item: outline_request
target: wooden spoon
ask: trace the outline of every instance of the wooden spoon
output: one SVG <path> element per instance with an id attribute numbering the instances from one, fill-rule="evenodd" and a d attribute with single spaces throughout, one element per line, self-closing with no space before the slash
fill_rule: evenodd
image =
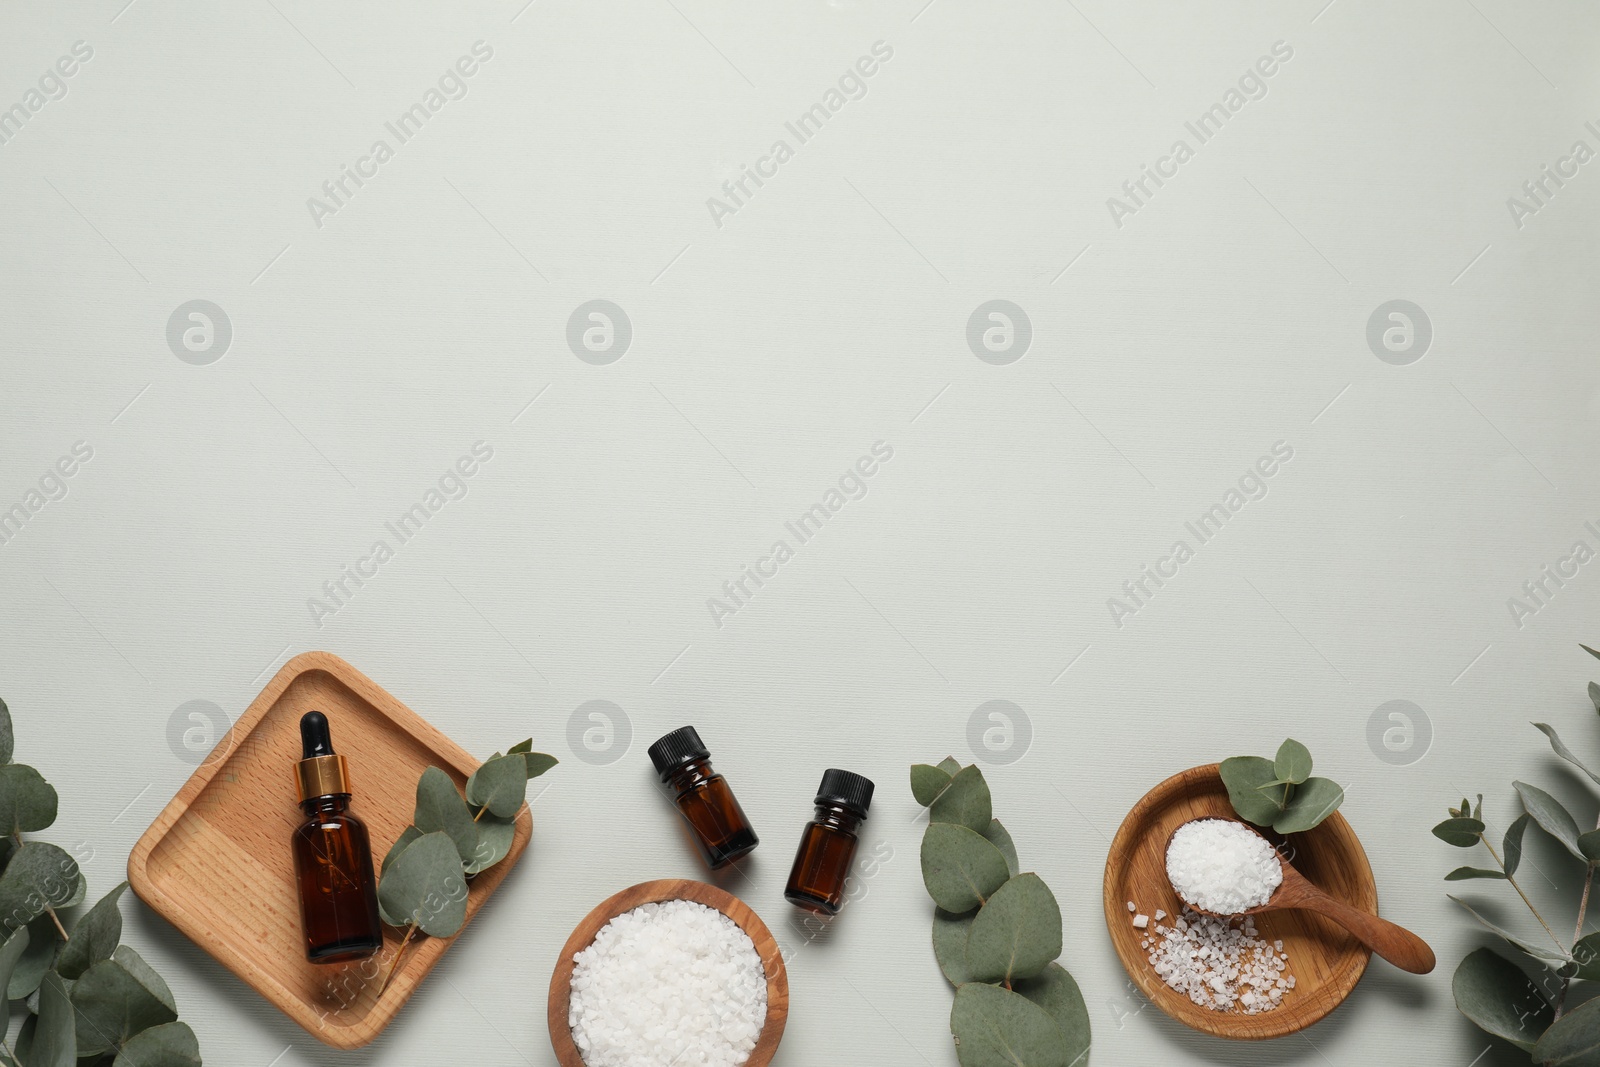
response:
<path id="1" fill-rule="evenodd" d="M 1253 915 L 1283 910 L 1306 910 L 1322 915 L 1341 926 L 1376 954 L 1405 971 L 1416 974 L 1428 974 L 1436 965 L 1435 953 L 1419 936 L 1394 923 L 1346 904 L 1317 887 L 1279 855 L 1283 880 L 1266 903 L 1236 914 Z M 1185 900 L 1186 904 L 1196 912 L 1222 918 L 1234 917 L 1207 911 Z M 1177 832 L 1176 828 L 1168 838 L 1167 849 Z M 1258 831 L 1242 822 L 1253 834 Z"/>

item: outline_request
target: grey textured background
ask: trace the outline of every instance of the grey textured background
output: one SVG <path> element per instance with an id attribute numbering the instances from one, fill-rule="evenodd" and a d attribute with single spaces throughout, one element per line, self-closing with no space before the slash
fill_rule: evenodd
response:
<path id="1" fill-rule="evenodd" d="M 1506 202 L 1600 125 L 1595 8 L 1550 0 L 1349 1 L 1204 5 L 899 3 L 489 2 L 399 6 L 116 1 L 7 7 L 0 36 L 0 108 L 19 102 L 78 40 L 94 55 L 0 147 L 0 507 L 18 503 L 79 440 L 94 454 L 0 551 L 0 686 L 19 723 L 20 750 L 64 795 L 54 841 L 89 845 L 94 893 L 119 880 L 129 848 L 200 758 L 179 742 L 195 699 L 237 715 L 294 651 L 332 649 L 479 754 L 529 734 L 564 761 L 535 805 L 536 843 L 521 868 L 379 1043 L 353 1056 L 322 1048 L 137 903 L 127 935 L 169 978 L 211 1064 L 550 1063 L 543 1008 L 553 956 L 578 917 L 616 887 L 701 871 L 649 781 L 643 747 L 666 728 L 697 722 L 765 839 L 731 887 L 794 942 L 781 884 L 820 769 L 845 764 L 880 782 L 867 845 L 890 857 L 825 939 L 796 946 L 784 1063 L 951 1064 L 947 991 L 931 959 L 906 764 L 953 754 L 970 761 L 968 721 L 987 700 L 1014 701 L 1032 725 L 1026 751 L 980 752 L 1024 860 L 1055 888 L 1068 918 L 1066 962 L 1087 992 L 1099 1063 L 1470 1064 L 1488 1044 L 1450 1006 L 1449 971 L 1475 942 L 1438 878 L 1460 858 L 1426 833 L 1447 802 L 1480 789 L 1503 827 L 1512 776 L 1554 776 L 1530 717 L 1556 722 L 1580 751 L 1597 748 L 1585 684 L 1600 579 L 1590 563 L 1519 627 L 1507 602 L 1600 521 L 1593 453 L 1597 162 L 1585 165 L 1519 226 Z M 1097 897 L 1109 835 L 1142 792 L 1182 766 L 1272 747 L 1291 730 L 1351 792 L 1344 809 L 1366 841 L 1387 912 L 1435 942 L 1441 970 L 1414 980 L 1376 963 L 1347 1006 L 1305 1035 L 1247 1048 L 1201 1037 L 1140 1006 L 1106 940 Z M 737 613 L 714 624 L 707 603 L 880 440 L 895 456 Z M 1120 628 L 1107 605 L 1280 440 L 1294 458 Z M 479 440 L 494 457 L 321 626 L 308 604 Z M 592 298 L 625 308 L 633 339 L 620 361 L 593 366 L 567 348 L 568 316 Z M 992 366 L 967 347 L 967 318 L 992 298 L 1022 307 L 1033 337 L 1020 361 Z M 1397 298 L 1422 307 L 1434 334 L 1420 361 L 1394 366 L 1368 348 L 1368 316 Z M 208 366 L 179 360 L 167 342 L 168 317 L 196 298 L 225 310 L 232 343 Z M 385 130 L 479 40 L 494 54 L 407 144 Z M 808 144 L 785 129 L 880 40 L 894 53 Z M 1293 55 L 1207 144 L 1184 129 L 1282 40 Z M 632 724 L 632 748 L 581 761 L 566 724 L 590 700 L 614 701 Z M 1422 708 L 1433 742 L 1382 758 L 1366 732 L 1375 708 L 1397 698 Z M 1106 202 L 1182 136 L 1197 152 L 1119 227 Z M 706 201 L 782 137 L 795 154 L 719 227 Z M 306 203 L 381 137 L 395 154 L 320 227 Z M 1556 778 L 1586 819 L 1595 803 Z"/>

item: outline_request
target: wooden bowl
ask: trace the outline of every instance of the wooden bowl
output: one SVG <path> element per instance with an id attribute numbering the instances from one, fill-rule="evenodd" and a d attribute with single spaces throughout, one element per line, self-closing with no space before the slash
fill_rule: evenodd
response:
<path id="1" fill-rule="evenodd" d="M 786 1023 L 788 1004 L 787 976 L 781 952 L 771 932 L 757 914 L 742 901 L 716 886 L 694 880 L 666 879 L 641 883 L 620 891 L 597 906 L 578 924 L 562 949 L 551 979 L 548 1006 L 548 1025 L 552 1046 L 562 1067 L 586 1067 L 569 1028 L 570 982 L 575 966 L 574 955 L 591 945 L 600 929 L 613 918 L 644 904 L 684 899 L 714 908 L 732 920 L 750 937 L 763 964 L 767 982 L 767 1011 L 763 1030 L 743 1067 L 767 1067 L 775 1054 Z"/>
<path id="2" fill-rule="evenodd" d="M 1183 905 L 1166 878 L 1165 849 L 1171 833 L 1182 823 L 1198 818 L 1235 818 L 1217 763 L 1185 770 L 1161 783 L 1141 799 L 1124 820 L 1112 844 L 1104 878 L 1104 913 L 1112 942 L 1130 978 L 1155 1005 L 1172 1018 L 1202 1032 L 1228 1038 L 1254 1040 L 1278 1037 L 1300 1031 L 1328 1015 L 1350 994 L 1367 967 L 1371 952 L 1334 923 L 1308 912 L 1284 911 L 1255 916 L 1258 937 L 1270 942 L 1281 938 L 1296 985 L 1275 1010 L 1249 1015 L 1242 1012 L 1220 1012 L 1195 1004 L 1160 980 L 1140 943 L 1147 934 L 1135 928 L 1126 902 L 1133 901 L 1141 913 L 1152 916 L 1160 908 L 1170 917 L 1182 913 Z M 1314 829 L 1285 839 L 1268 830 L 1265 834 L 1304 876 L 1329 894 L 1367 912 L 1377 914 L 1377 891 L 1366 854 L 1350 825 L 1337 811 Z"/>

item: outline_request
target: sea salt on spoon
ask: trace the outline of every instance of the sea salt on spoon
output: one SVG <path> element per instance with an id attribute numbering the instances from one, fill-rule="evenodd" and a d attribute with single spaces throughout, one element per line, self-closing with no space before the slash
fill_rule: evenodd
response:
<path id="1" fill-rule="evenodd" d="M 1343 927 L 1379 956 L 1407 972 L 1426 975 L 1437 965 L 1434 953 L 1421 938 L 1398 925 L 1348 905 L 1320 890 L 1273 850 L 1264 837 L 1242 822 L 1226 819 L 1201 819 L 1183 823 L 1169 837 L 1166 850 L 1167 877 L 1177 895 L 1196 911 L 1224 918 L 1285 910 L 1305 910 L 1320 914 Z"/>

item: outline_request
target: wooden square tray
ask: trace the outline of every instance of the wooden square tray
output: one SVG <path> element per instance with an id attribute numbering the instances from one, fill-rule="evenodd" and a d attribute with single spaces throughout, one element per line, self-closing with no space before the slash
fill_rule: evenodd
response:
<path id="1" fill-rule="evenodd" d="M 455 939 L 416 939 L 386 992 L 377 995 L 403 933 L 386 926 L 383 950 L 371 959 L 355 964 L 312 965 L 305 958 L 289 837 L 303 817 L 297 805 L 294 770 L 301 751 L 298 722 L 304 712 L 320 709 L 330 717 L 335 748 L 348 759 L 353 792 L 352 811 L 368 825 L 376 866 L 413 817 L 416 782 L 427 765 L 440 766 L 462 786 L 480 762 L 342 659 L 327 652 L 308 652 L 287 662 L 135 845 L 129 860 L 130 885 L 143 901 L 322 1042 L 338 1048 L 356 1048 L 371 1042 L 392 1019 Z M 509 856 L 470 882 L 466 914 L 469 922 L 525 851 L 531 836 L 532 816 L 525 805 L 518 814 Z"/>

